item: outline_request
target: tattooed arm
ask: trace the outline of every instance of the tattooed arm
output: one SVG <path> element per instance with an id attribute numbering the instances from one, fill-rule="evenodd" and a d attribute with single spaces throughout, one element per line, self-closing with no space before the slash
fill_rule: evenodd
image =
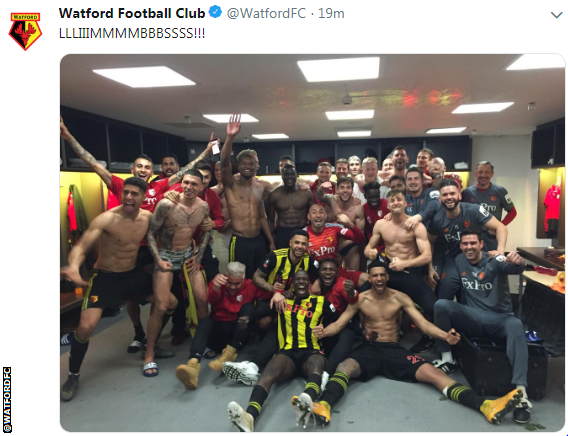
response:
<path id="1" fill-rule="evenodd" d="M 60 116 L 60 136 L 67 141 L 73 150 L 77 155 L 82 160 L 97 174 L 109 188 L 111 184 L 111 173 L 105 168 L 87 151 L 86 151 L 70 133 L 64 123 Z"/>
<path id="2" fill-rule="evenodd" d="M 159 255 L 156 238 L 160 239 L 160 243 L 166 247 L 164 248 L 171 248 L 171 243 L 173 236 L 173 232 L 168 232 L 164 225 L 164 223 L 169 213 L 174 208 L 174 203 L 166 199 L 162 199 L 157 205 L 151 219 L 146 237 L 147 244 L 150 252 L 159 268 L 163 273 L 171 270 L 172 266 L 171 262 L 163 261 Z M 169 239 L 169 244 L 167 243 Z"/>
<path id="3" fill-rule="evenodd" d="M 194 160 L 184 167 L 180 169 L 177 173 L 169 177 L 168 181 L 170 187 L 178 183 L 182 180 L 184 174 L 193 169 L 198 162 L 206 158 L 210 155 L 213 147 L 211 140 L 207 145 L 206 149 Z"/>
<path id="4" fill-rule="evenodd" d="M 200 239 L 198 248 L 198 252 L 195 258 L 195 266 L 199 267 L 206 248 L 209 242 L 210 238 L 210 231 L 202 231 L 200 235 Z M 203 222 L 211 220 L 209 207 L 207 203 L 203 201 L 202 209 L 204 216 Z"/>

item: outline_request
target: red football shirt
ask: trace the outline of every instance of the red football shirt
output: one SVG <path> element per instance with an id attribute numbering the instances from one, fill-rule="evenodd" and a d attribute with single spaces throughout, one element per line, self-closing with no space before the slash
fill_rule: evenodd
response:
<path id="1" fill-rule="evenodd" d="M 153 213 L 158 201 L 169 188 L 169 182 L 167 178 L 163 180 L 148 182 L 146 193 L 146 198 L 142 204 L 141 209 L 149 211 Z M 122 192 L 124 184 L 124 180 L 112 174 L 111 179 L 111 184 L 109 191 L 113 193 L 118 200 L 118 205 L 122 204 L 121 200 Z"/>
<path id="2" fill-rule="evenodd" d="M 344 288 L 344 284 L 346 279 L 342 277 L 337 277 L 336 283 L 333 288 L 323 296 L 330 301 L 339 313 L 343 313 L 346 309 L 349 304 L 354 304 L 358 302 L 359 296 L 358 292 L 355 290 L 355 295 L 353 299 L 349 298 Z M 356 282 L 354 286 L 357 286 Z"/>
<path id="3" fill-rule="evenodd" d="M 340 224 L 332 223 L 325 223 L 322 233 L 315 233 L 312 229 L 311 224 L 303 229 L 309 233 L 309 243 L 308 252 L 313 259 L 319 262 L 322 258 L 329 257 L 337 258 L 337 251 L 338 239 L 341 238 L 350 240 L 358 244 L 361 244 L 365 242 L 365 237 L 361 230 L 355 226 L 351 229 L 349 229 Z"/>
<path id="4" fill-rule="evenodd" d="M 380 203 L 376 209 L 371 208 L 368 203 L 363 205 L 364 210 L 365 222 L 365 235 L 369 241 L 371 237 L 375 224 L 378 220 L 382 219 L 390 212 L 387 206 L 387 201 L 384 199 L 380 199 Z"/>

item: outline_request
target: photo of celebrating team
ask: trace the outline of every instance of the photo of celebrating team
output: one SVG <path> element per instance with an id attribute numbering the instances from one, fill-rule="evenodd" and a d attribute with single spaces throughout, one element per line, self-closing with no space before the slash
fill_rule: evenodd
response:
<path id="1" fill-rule="evenodd" d="M 281 55 L 69 55 L 61 62 L 61 280 L 74 291 L 61 297 L 61 425 L 68 431 L 394 431 L 521 431 L 544 428 L 559 430 L 564 424 L 564 316 L 545 308 L 564 305 L 564 98 L 525 107 L 538 85 L 564 87 L 564 70 L 535 69 L 523 77 L 508 68 L 523 55 L 413 55 Z M 111 70 L 169 65 L 176 74 L 194 79 L 194 85 L 126 85 Z M 272 133 L 278 129 L 302 132 L 273 141 L 254 132 Z M 480 106 L 505 101 L 512 102 L 489 117 Z M 498 97 L 483 99 L 482 87 L 505 88 Z M 149 121 L 151 117 L 165 118 L 179 112 L 178 123 Z M 371 62 L 371 76 L 351 77 L 349 72 L 362 70 Z M 326 79 L 310 80 L 318 61 Z M 340 71 L 337 61 L 365 61 Z M 339 119 L 328 135 L 323 125 Z M 356 112 L 373 112 L 359 122 Z M 413 77 L 414 89 L 401 89 Z M 440 77 L 452 83 L 442 90 Z M 369 135 L 353 134 L 369 127 Z M 317 115 L 326 120 L 310 125 Z M 258 74 L 261 64 L 271 71 Z M 250 94 L 251 101 L 234 102 Z M 483 83 L 494 76 L 495 86 Z"/>

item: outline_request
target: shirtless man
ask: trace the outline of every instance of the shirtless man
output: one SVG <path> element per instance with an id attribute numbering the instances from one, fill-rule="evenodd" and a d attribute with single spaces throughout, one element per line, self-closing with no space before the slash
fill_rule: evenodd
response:
<path id="1" fill-rule="evenodd" d="M 286 164 L 281 171 L 283 184 L 271 191 L 266 202 L 267 208 L 268 221 L 271 228 L 275 228 L 277 223 L 275 242 L 276 249 L 287 248 L 289 245 L 292 233 L 296 230 L 301 229 L 307 224 L 307 213 L 310 207 L 314 202 L 312 192 L 307 190 L 302 190 L 297 182 L 298 175 L 295 166 Z"/>
<path id="2" fill-rule="evenodd" d="M 271 251 L 275 249 L 271 230 L 270 230 L 263 205 L 263 199 L 264 187 L 253 184 L 253 179 L 256 169 L 256 164 L 253 155 L 244 151 L 237 155 L 238 169 L 240 177 L 237 181 L 232 175 L 230 158 L 232 150 L 233 140 L 240 130 L 240 115 L 234 113 L 227 126 L 227 139 L 221 151 L 221 175 L 233 230 L 230 246 L 230 262 L 238 261 L 246 265 L 246 278 L 251 278 L 256 270 L 261 265 L 267 251 L 264 239 L 260 233 L 261 227 L 269 243 Z"/>
<path id="3" fill-rule="evenodd" d="M 219 261 L 219 272 L 222 274 L 226 274 L 227 268 L 229 261 L 229 247 L 232 234 L 231 233 L 231 220 L 228 209 L 226 198 L 225 199 L 221 175 L 221 163 L 219 160 L 215 165 L 215 172 L 214 174 L 217 181 L 217 185 L 211 188 L 219 197 L 221 201 L 221 208 L 224 219 L 224 226 L 214 231 L 213 244 L 213 252 L 215 256 Z"/>
<path id="4" fill-rule="evenodd" d="M 122 300 L 131 300 L 139 302 L 147 301 L 154 302 L 150 277 L 144 273 L 141 267 L 137 267 L 137 255 L 140 243 L 146 234 L 152 213 L 139 209 L 145 198 L 146 182 L 136 176 L 124 180 L 121 200 L 123 204 L 101 214 L 94 219 L 87 230 L 69 254 L 69 265 L 61 268 L 61 272 L 78 286 L 89 286 L 84 298 L 79 325 L 74 335 L 69 360 L 69 376 L 61 390 L 61 400 L 70 401 L 75 395 L 78 389 L 80 368 L 88 347 L 90 338 L 101 317 L 104 308 L 115 305 Z M 88 252 L 98 240 L 99 244 L 98 257 L 89 283 L 83 280 L 78 271 Z M 177 300 L 170 294 L 166 306 L 170 309 L 177 305 Z"/>
<path id="5" fill-rule="evenodd" d="M 412 300 L 406 295 L 386 286 L 389 277 L 385 266 L 377 261 L 369 264 L 369 277 L 372 289 L 361 294 L 357 303 L 349 306 L 337 321 L 324 328 L 320 325 L 311 330 L 318 339 L 335 335 L 344 328 L 352 317 L 359 312 L 364 329 L 365 342 L 340 364 L 328 383 L 319 403 L 315 403 L 311 409 L 315 415 L 316 422 L 324 426 L 330 423 L 331 409 L 336 405 L 346 392 L 350 379 L 369 380 L 379 373 L 390 379 L 405 381 L 427 383 L 434 386 L 450 399 L 482 413 L 490 423 L 499 424 L 505 415 L 515 409 L 522 397 L 522 391 L 514 390 L 505 396 L 492 401 L 480 397 L 471 389 L 453 380 L 440 369 L 435 368 L 421 357 L 409 352 L 398 344 L 398 336 L 404 311 L 410 316 L 416 326 L 424 332 L 452 345 L 457 344 L 461 336 L 452 328 L 447 333 L 426 320 L 416 309 Z"/>
<path id="6" fill-rule="evenodd" d="M 199 319 L 207 318 L 208 314 L 206 285 L 203 277 L 199 270 L 199 266 L 210 237 L 209 231 L 201 231 L 200 244 L 195 254 L 194 252 L 193 235 L 198 226 L 210 224 L 209 205 L 198 197 L 203 188 L 203 177 L 199 171 L 193 169 L 182 178 L 183 191 L 177 204 L 165 198 L 159 202 L 150 222 L 147 238 L 149 249 L 155 261 L 155 268 L 153 278 L 156 303 L 148 324 L 147 348 L 144 359 L 145 365 L 152 363 L 154 358 L 154 348 L 161 326 L 165 325 L 170 316 L 164 317 L 168 308 L 166 303 L 170 298 L 173 279 L 173 273 L 181 271 L 185 262 L 195 256 L 193 266 L 189 273 Z M 146 365 L 144 375 L 149 377 L 157 374 L 157 367 L 146 369 Z"/>
<path id="7" fill-rule="evenodd" d="M 353 192 L 354 182 L 352 178 L 344 177 L 339 177 L 337 181 L 337 195 L 326 194 L 324 190 L 330 191 L 331 186 L 331 182 L 323 183 L 316 191 L 317 200 L 329 207 L 332 217 L 336 217 L 342 214 L 348 217 L 350 221 L 362 231 L 364 230 L 365 226 L 364 210 L 362 205 L 354 201 Z M 345 266 L 350 269 L 357 270 L 360 266 L 360 256 L 358 244 L 352 241 L 346 240 L 340 243 L 338 247 L 339 253 L 345 261 Z"/>
<path id="8" fill-rule="evenodd" d="M 392 221 L 378 220 L 373 230 L 373 234 L 365 250 L 365 256 L 372 260 L 378 259 L 383 262 L 388 271 L 389 277 L 389 285 L 405 293 L 423 309 L 428 319 L 433 320 L 433 311 L 436 300 L 435 295 L 423 278 L 425 274 L 424 267 L 430 264 L 432 258 L 430 245 L 428 239 L 426 229 L 423 224 L 418 224 L 410 231 L 405 229 L 404 225 L 408 217 L 405 213 L 406 201 L 402 192 L 394 190 L 389 192 L 387 199 Z M 430 349 L 436 344 L 432 337 L 423 336 L 419 342 L 412 347 L 410 351 L 417 353 Z M 379 257 L 377 247 L 382 237 L 386 247 L 387 258 Z"/>
<path id="9" fill-rule="evenodd" d="M 393 175 L 398 175 L 404 177 L 406 176 L 406 165 L 408 164 L 409 160 L 406 150 L 403 146 L 396 146 L 392 153 L 392 157 L 394 165 L 394 171 Z"/>

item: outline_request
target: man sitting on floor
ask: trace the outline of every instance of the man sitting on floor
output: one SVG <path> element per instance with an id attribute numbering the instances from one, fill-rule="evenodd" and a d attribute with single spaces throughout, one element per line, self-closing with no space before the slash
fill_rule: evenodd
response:
<path id="1" fill-rule="evenodd" d="M 380 261 L 374 261 L 369 266 L 369 278 L 372 288 L 368 291 L 361 293 L 357 304 L 349 306 L 339 319 L 325 328 L 317 325 L 312 332 L 319 338 L 336 335 L 349 321 L 359 311 L 364 329 L 365 343 L 355 350 L 351 356 L 339 365 L 334 375 L 330 378 L 319 404 L 314 404 L 312 409 L 317 422 L 326 426 L 330 421 L 330 410 L 346 392 L 350 379 L 355 378 L 369 380 L 380 373 L 393 380 L 428 383 L 433 385 L 454 401 L 481 412 L 490 423 L 499 424 L 504 415 L 514 409 L 522 397 L 522 390 L 515 390 L 501 398 L 492 401 L 481 398 L 471 389 L 454 381 L 445 373 L 429 364 L 421 357 L 406 350 L 397 343 L 403 312 L 407 313 L 418 328 L 429 335 L 453 345 L 460 341 L 460 336 L 453 328 L 446 332 L 427 321 L 415 307 L 414 303 L 406 294 L 387 287 L 388 276 L 386 267 Z"/>
<path id="2" fill-rule="evenodd" d="M 246 411 L 237 403 L 233 401 L 228 405 L 229 417 L 232 423 L 242 432 L 252 432 L 254 428 L 254 422 L 258 416 L 273 384 L 282 382 L 294 377 L 296 373 L 300 372 L 308 378 L 303 393 L 292 398 L 292 403 L 297 413 L 297 424 L 305 426 L 311 414 L 312 402 L 320 395 L 320 386 L 325 362 L 325 358 L 318 342 L 312 331 L 322 321 L 322 317 L 337 318 L 335 308 L 324 296 L 313 296 L 309 294 L 310 282 L 308 272 L 301 270 L 295 273 L 294 282 L 294 298 L 286 300 L 285 308 L 278 318 L 279 343 L 280 349 L 268 364 L 261 376 L 251 395 Z"/>
<path id="3" fill-rule="evenodd" d="M 250 279 L 245 279 L 245 266 L 239 262 L 232 262 L 227 265 L 227 275 L 219 274 L 209 283 L 207 299 L 211 307 L 211 312 L 209 317 L 200 320 L 195 336 L 191 343 L 189 359 L 187 363 L 176 368 L 176 376 L 188 389 L 193 390 L 197 387 L 200 368 L 200 361 L 207 345 L 217 351 L 224 347 L 222 354 L 216 359 L 208 363 L 209 367 L 220 373 L 223 363 L 236 360 L 238 351 L 246 344 L 250 330 L 250 317 L 254 309 L 253 302 L 258 299 L 271 299 L 272 293 L 257 288 Z"/>
<path id="4" fill-rule="evenodd" d="M 454 289 L 461 291 L 461 303 L 442 299 L 437 301 L 434 308 L 434 319 L 437 326 L 444 330 L 453 327 L 469 337 L 486 337 L 507 339 L 506 353 L 512 366 L 512 383 L 523 392 L 521 407 L 514 411 L 513 420 L 524 424 L 530 420 L 530 410 L 532 406 L 526 395 L 528 364 L 528 349 L 523 324 L 514 314 L 509 290 L 508 275 L 521 274 L 524 268 L 521 256 L 515 252 L 510 252 L 506 257 L 502 255 L 491 257 L 483 250 L 484 242 L 478 230 L 465 229 L 461 234 L 461 254 L 456 257 L 456 265 L 458 276 L 451 284 Z M 447 373 L 455 371 L 459 366 L 454 361 L 450 347 L 445 342 L 437 340 L 437 348 L 442 355 L 441 360 L 434 361 L 434 365 Z"/>

